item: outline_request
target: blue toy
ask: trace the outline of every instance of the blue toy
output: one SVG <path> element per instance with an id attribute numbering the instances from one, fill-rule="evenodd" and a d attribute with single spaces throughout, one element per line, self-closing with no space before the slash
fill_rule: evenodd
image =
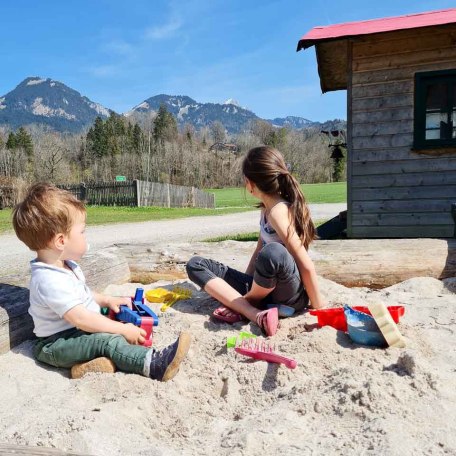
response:
<path id="1" fill-rule="evenodd" d="M 109 312 L 109 317 L 118 321 L 126 323 L 131 323 L 142 328 L 146 331 L 146 340 L 143 345 L 148 346 L 152 346 L 152 327 L 158 325 L 158 317 L 148 306 L 144 304 L 144 288 L 137 288 L 136 291 L 135 296 L 131 298 L 132 305 L 132 309 L 125 305 L 120 305 L 120 310 L 117 314 L 112 311 Z"/>

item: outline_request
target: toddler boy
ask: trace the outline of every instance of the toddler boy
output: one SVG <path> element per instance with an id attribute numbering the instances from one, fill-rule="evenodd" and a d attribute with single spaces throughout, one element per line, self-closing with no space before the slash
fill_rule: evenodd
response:
<path id="1" fill-rule="evenodd" d="M 80 260 L 88 248 L 85 233 L 86 211 L 83 203 L 68 192 L 46 183 L 32 185 L 24 200 L 13 210 L 13 226 L 18 238 L 37 254 L 36 260 L 31 261 L 30 306 L 29 312 L 33 318 L 34 330 L 38 340 L 34 348 L 34 354 L 37 360 L 56 367 L 70 368 L 75 365 L 103 357 L 109 358 L 119 370 L 144 375 L 156 380 L 167 381 L 176 375 L 190 345 L 190 333 L 182 332 L 176 341 L 162 350 L 150 349 L 140 345 L 145 339 L 145 331 L 137 326 L 111 320 L 100 313 L 100 307 L 107 307 L 117 313 L 121 304 L 132 306 L 129 298 L 113 297 L 90 291 L 81 269 L 76 262 Z"/>

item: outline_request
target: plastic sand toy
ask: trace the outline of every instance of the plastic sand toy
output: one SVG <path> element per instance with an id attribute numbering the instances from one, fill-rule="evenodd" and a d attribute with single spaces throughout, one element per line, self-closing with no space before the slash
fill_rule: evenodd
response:
<path id="1" fill-rule="evenodd" d="M 257 336 L 253 334 L 246 332 L 240 332 L 238 336 L 232 336 L 227 338 L 227 349 L 232 348 L 234 348 L 242 342 L 242 340 L 252 338 L 256 338 Z"/>
<path id="2" fill-rule="evenodd" d="M 347 332 L 347 322 L 343 307 L 337 307 L 339 308 L 315 309 L 310 310 L 310 315 L 316 316 L 318 320 L 318 327 L 327 326 L 327 325 L 341 331 Z M 400 318 L 404 315 L 405 311 L 404 306 L 388 306 L 387 308 L 395 323 L 399 323 Z M 353 306 L 352 309 L 370 315 L 370 311 L 368 307 L 364 306 Z"/>
<path id="3" fill-rule="evenodd" d="M 296 360 L 284 356 L 277 353 L 274 345 L 262 339 L 249 339 L 240 340 L 240 344 L 235 347 L 235 351 L 240 354 L 246 356 L 259 360 L 279 364 L 283 364 L 290 369 L 294 369 L 297 365 Z"/>
<path id="4" fill-rule="evenodd" d="M 146 298 L 149 302 L 156 303 L 163 303 L 160 309 L 161 312 L 164 312 L 170 307 L 178 301 L 188 299 L 192 296 L 192 290 L 182 287 L 176 286 L 171 291 L 163 288 L 159 288 L 148 290 L 145 294 Z"/>
<path id="5" fill-rule="evenodd" d="M 172 294 L 169 290 L 162 288 L 155 288 L 157 289 L 152 289 L 145 292 L 145 296 L 148 301 L 152 303 L 162 303 L 166 301 L 167 300 L 171 299 L 172 295 Z"/>

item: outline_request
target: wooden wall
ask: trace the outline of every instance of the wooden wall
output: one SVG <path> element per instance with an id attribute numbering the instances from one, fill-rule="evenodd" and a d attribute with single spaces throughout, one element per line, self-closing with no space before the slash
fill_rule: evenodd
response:
<path id="1" fill-rule="evenodd" d="M 414 76 L 415 72 L 449 69 L 456 69 L 456 25 L 435 27 L 380 34 L 353 38 L 348 48 L 348 140 L 349 146 L 348 169 L 349 186 L 348 199 L 348 237 L 453 237 L 454 225 L 450 210 L 450 202 L 456 202 L 456 148 L 422 152 L 412 151 L 413 135 Z"/>

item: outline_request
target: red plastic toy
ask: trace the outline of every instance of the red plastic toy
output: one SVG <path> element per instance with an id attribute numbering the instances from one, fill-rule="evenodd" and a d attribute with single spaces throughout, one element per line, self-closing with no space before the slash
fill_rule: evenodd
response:
<path id="1" fill-rule="evenodd" d="M 344 313 L 344 309 L 342 307 L 338 308 L 320 309 L 321 310 L 312 309 L 309 313 L 314 316 L 317 316 L 318 322 L 318 326 L 320 327 L 328 325 L 338 330 L 347 332 L 347 325 Z M 405 311 L 404 306 L 387 306 L 388 309 L 395 323 L 399 323 L 400 318 L 404 315 Z M 352 309 L 371 315 L 371 314 L 367 306 L 353 306 Z"/>

